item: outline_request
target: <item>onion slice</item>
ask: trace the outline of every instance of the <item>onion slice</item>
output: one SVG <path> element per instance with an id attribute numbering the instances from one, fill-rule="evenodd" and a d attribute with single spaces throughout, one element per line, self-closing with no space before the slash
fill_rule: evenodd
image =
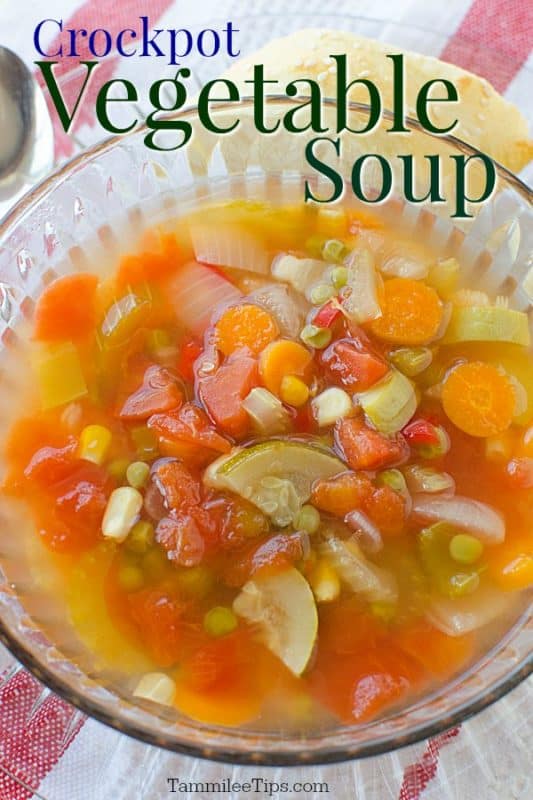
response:
<path id="1" fill-rule="evenodd" d="M 226 305 L 239 299 L 242 295 L 238 289 L 218 271 L 197 262 L 192 261 L 180 268 L 168 286 L 168 297 L 174 308 L 178 319 L 194 334 L 201 335 L 209 325 L 213 311 L 218 306 L 222 304 Z"/>
<path id="2" fill-rule="evenodd" d="M 191 226 L 190 231 L 196 259 L 200 262 L 218 266 L 244 270 L 261 274 L 268 274 L 270 266 L 270 258 L 267 250 L 262 242 L 240 226 L 236 225 L 202 225 L 198 224 Z"/>
<path id="3" fill-rule="evenodd" d="M 434 626 L 449 636 L 460 636 L 483 627 L 502 615 L 507 614 L 511 611 L 515 601 L 512 595 L 499 591 L 489 586 L 482 586 L 472 594 L 454 599 L 436 596 L 431 601 L 426 617 Z"/>
<path id="4" fill-rule="evenodd" d="M 382 314 L 378 299 L 378 292 L 377 275 L 374 265 L 374 258 L 370 250 L 366 248 L 361 248 L 353 251 L 347 262 L 348 274 L 348 282 L 342 293 L 342 310 L 348 319 L 358 324 L 362 324 L 380 317 Z"/>
<path id="5" fill-rule="evenodd" d="M 275 317 L 282 335 L 290 337 L 297 337 L 302 327 L 304 318 L 307 312 L 308 306 L 304 301 L 297 302 L 288 287 L 282 284 L 268 284 L 253 291 L 249 294 L 249 298 L 272 313 Z"/>
<path id="6" fill-rule="evenodd" d="M 354 532 L 354 538 L 363 551 L 374 554 L 383 549 L 383 542 L 381 533 L 371 520 L 362 512 L 355 510 L 350 512 L 345 516 L 344 521 Z"/>
<path id="7" fill-rule="evenodd" d="M 367 560 L 357 544 L 353 541 L 341 540 L 333 536 L 324 540 L 320 548 L 320 553 L 328 559 L 343 583 L 354 592 L 362 595 L 370 602 L 396 603 L 398 594 L 395 578 L 391 573 Z"/>
<path id="8" fill-rule="evenodd" d="M 505 538 L 505 523 L 503 517 L 489 506 L 479 501 L 459 496 L 450 497 L 419 494 L 413 497 L 412 515 L 425 522 L 432 522 L 443 521 L 469 532 L 485 544 L 494 545 L 503 542 Z"/>

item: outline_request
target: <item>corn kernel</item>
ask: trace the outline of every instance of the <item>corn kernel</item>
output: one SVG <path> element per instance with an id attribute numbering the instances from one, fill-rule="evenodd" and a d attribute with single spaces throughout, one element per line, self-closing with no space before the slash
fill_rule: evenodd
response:
<path id="1" fill-rule="evenodd" d="M 223 606 L 218 606 L 209 610 L 204 617 L 204 629 L 210 636 L 217 637 L 226 635 L 234 631 L 238 625 L 237 617 L 231 609 Z"/>
<path id="2" fill-rule="evenodd" d="M 280 396 L 283 402 L 296 407 L 300 407 L 306 403 L 309 397 L 309 388 L 301 379 L 295 376 L 290 375 L 283 377 L 280 388 Z"/>
<path id="3" fill-rule="evenodd" d="M 138 683 L 133 693 L 134 696 L 149 700 L 164 705 L 172 705 L 174 699 L 176 688 L 174 681 L 164 673 L 158 673 L 154 672 L 145 674 Z"/>
<path id="4" fill-rule="evenodd" d="M 102 530 L 103 536 L 121 542 L 125 540 L 136 521 L 143 504 L 143 498 L 140 492 L 132 487 L 128 486 L 124 486 L 114 490 L 109 499 L 104 515 L 102 523 Z"/>
<path id="5" fill-rule="evenodd" d="M 105 459 L 112 441 L 112 435 L 109 429 L 101 425 L 94 424 L 85 427 L 82 431 L 80 436 L 79 453 L 79 458 L 101 465 Z"/>
<path id="6" fill-rule="evenodd" d="M 336 572 L 333 568 L 326 560 L 323 559 L 318 561 L 309 577 L 309 582 L 317 602 L 331 602 L 335 600 L 339 597 L 341 588 L 339 578 Z"/>
<path id="7" fill-rule="evenodd" d="M 312 404 L 313 413 L 319 427 L 325 427 L 334 424 L 337 420 L 348 416 L 353 411 L 353 404 L 349 395 L 342 389 L 335 387 L 330 387 L 313 399 Z"/>

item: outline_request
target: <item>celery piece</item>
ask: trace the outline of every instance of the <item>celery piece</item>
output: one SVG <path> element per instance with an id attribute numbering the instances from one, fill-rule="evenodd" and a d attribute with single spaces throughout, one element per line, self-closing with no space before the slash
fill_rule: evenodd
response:
<path id="1" fill-rule="evenodd" d="M 357 394 L 356 398 L 371 422 L 380 432 L 388 434 L 395 433 L 403 428 L 409 421 L 417 410 L 417 400 L 414 387 L 410 380 L 397 370 L 393 371 L 381 381 L 367 391 Z"/>
<path id="2" fill-rule="evenodd" d="M 147 284 L 133 292 L 130 291 L 114 302 L 108 310 L 100 326 L 98 333 L 98 340 L 102 350 L 107 350 L 125 344 L 139 327 L 146 323 L 152 308 L 152 292 Z"/>
<path id="3" fill-rule="evenodd" d="M 61 344 L 44 346 L 40 351 L 34 362 L 34 368 L 37 378 L 42 409 L 46 410 L 63 405 L 87 395 L 88 391 L 77 350 L 72 342 L 62 342 Z"/>
<path id="4" fill-rule="evenodd" d="M 530 343 L 529 327 L 527 313 L 499 306 L 468 306 L 468 307 L 454 307 L 443 343 L 448 344 L 471 341 L 496 342 L 503 342 L 512 343 L 528 347 Z"/>

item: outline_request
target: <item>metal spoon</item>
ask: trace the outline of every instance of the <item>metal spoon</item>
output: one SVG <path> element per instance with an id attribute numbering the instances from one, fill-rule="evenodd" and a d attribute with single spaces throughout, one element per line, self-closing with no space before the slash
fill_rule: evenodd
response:
<path id="1" fill-rule="evenodd" d="M 20 197 L 46 175 L 51 169 L 54 159 L 54 141 L 52 124 L 43 94 L 27 66 L 16 54 L 7 48 L 0 46 L 0 220 Z"/>

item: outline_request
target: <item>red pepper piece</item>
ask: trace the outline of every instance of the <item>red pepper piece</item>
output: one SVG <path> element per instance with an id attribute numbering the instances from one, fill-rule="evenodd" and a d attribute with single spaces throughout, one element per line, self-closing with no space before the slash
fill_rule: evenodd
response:
<path id="1" fill-rule="evenodd" d="M 440 441 L 436 428 L 432 423 L 424 419 L 418 419 L 411 422 L 403 429 L 402 433 L 410 445 L 438 445 Z"/>
<path id="2" fill-rule="evenodd" d="M 342 313 L 335 300 L 330 300 L 318 310 L 313 319 L 313 324 L 318 327 L 325 328 L 330 328 L 342 314 Z"/>

